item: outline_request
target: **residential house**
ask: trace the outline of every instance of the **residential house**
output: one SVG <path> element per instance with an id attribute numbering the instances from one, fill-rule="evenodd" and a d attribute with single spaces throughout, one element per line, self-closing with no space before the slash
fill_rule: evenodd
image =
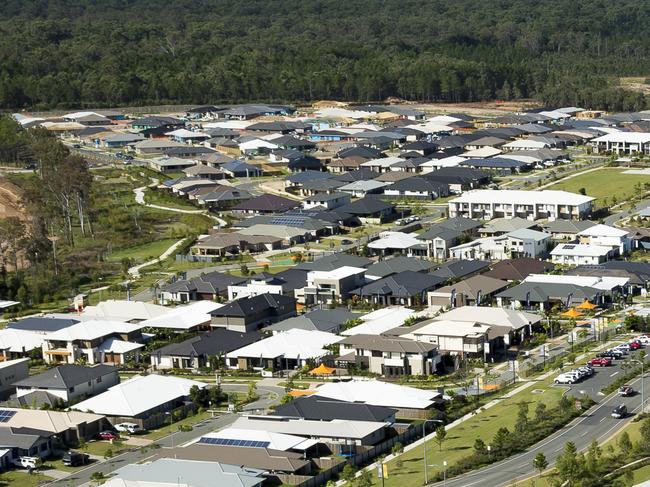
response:
<path id="1" fill-rule="evenodd" d="M 187 167 L 181 170 L 188 177 L 198 178 L 212 180 L 216 180 L 223 179 L 226 175 L 219 169 L 208 165 L 202 164 L 196 164 L 196 165 Z"/>
<path id="2" fill-rule="evenodd" d="M 449 257 L 449 248 L 476 237 L 477 229 L 481 226 L 480 222 L 462 217 L 457 217 L 437 223 L 432 224 L 430 228 L 416 237 L 426 243 L 427 247 L 427 257 L 437 260 L 443 260 Z"/>
<path id="3" fill-rule="evenodd" d="M 340 341 L 342 339 L 334 334 L 318 331 L 310 331 L 299 329 L 291 329 L 286 331 L 272 335 L 259 341 L 230 352 L 226 354 L 227 366 L 232 369 L 247 370 L 289 370 L 301 367 L 306 364 L 308 360 L 322 360 L 331 353 L 325 348 Z"/>
<path id="4" fill-rule="evenodd" d="M 631 240 L 629 237 L 629 232 L 626 230 L 602 224 L 597 224 L 581 231 L 576 234 L 579 243 L 589 245 L 610 247 L 614 251 L 612 255 L 618 255 L 622 256 L 628 253 L 631 249 Z"/>
<path id="5" fill-rule="evenodd" d="M 387 196 L 400 198 L 426 200 L 433 200 L 439 198 L 444 197 L 449 195 L 449 187 L 447 184 L 422 177 L 412 177 L 394 183 L 384 189 L 384 194 Z"/>
<path id="6" fill-rule="evenodd" d="M 482 275 L 493 278 L 512 282 L 515 281 L 521 281 L 531 274 L 536 274 L 545 273 L 553 270 L 555 266 L 549 262 L 527 257 L 519 257 L 498 262 L 493 266 L 491 270 Z"/>
<path id="7" fill-rule="evenodd" d="M 374 180 L 359 180 L 339 187 L 338 191 L 350 194 L 352 197 L 359 198 L 364 198 L 370 194 L 379 194 L 383 192 L 384 188 L 390 184 Z"/>
<path id="8" fill-rule="evenodd" d="M 303 208 L 306 210 L 317 208 L 322 208 L 329 210 L 339 208 L 350 203 L 350 195 L 342 192 L 336 192 L 332 193 L 318 193 L 312 196 L 308 196 L 302 203 Z"/>
<path id="9" fill-rule="evenodd" d="M 490 261 L 454 259 L 451 259 L 442 264 L 439 264 L 437 269 L 431 272 L 431 274 L 443 279 L 445 281 L 453 282 L 473 276 L 489 269 L 490 265 Z"/>
<path id="10" fill-rule="evenodd" d="M 300 202 L 279 196 L 274 194 L 267 193 L 252 198 L 242 202 L 232 207 L 232 212 L 240 214 L 268 214 L 281 213 L 295 208 L 300 206 Z"/>
<path id="11" fill-rule="evenodd" d="M 488 325 L 478 322 L 443 320 L 427 320 L 412 326 L 405 334 L 406 328 L 402 331 L 400 337 L 404 339 L 410 339 L 422 344 L 427 343 L 436 347 L 441 354 L 447 354 L 460 357 L 478 358 L 484 360 L 490 349 L 489 342 L 497 336 Z"/>
<path id="12" fill-rule="evenodd" d="M 154 374 L 143 376 L 137 376 L 111 387 L 107 391 L 76 404 L 75 409 L 82 411 L 89 411 L 106 416 L 107 420 L 113 425 L 125 422 L 131 422 L 137 424 L 144 429 L 155 428 L 169 422 L 167 414 L 179 410 L 186 412 L 194 409 L 194 405 L 188 404 L 190 389 L 195 386 L 201 389 L 206 387 L 206 383 L 177 377 Z"/>
<path id="13" fill-rule="evenodd" d="M 19 358 L 17 359 L 0 361 L 0 399 L 5 399 L 12 394 L 13 394 L 16 388 L 15 384 L 27 378 L 29 374 L 29 358 Z"/>
<path id="14" fill-rule="evenodd" d="M 434 268 L 435 264 L 426 260 L 416 258 L 401 256 L 394 257 L 382 260 L 368 267 L 365 277 L 369 280 L 374 280 L 379 279 L 407 270 L 417 272 L 427 272 Z"/>
<path id="15" fill-rule="evenodd" d="M 434 289 L 444 282 L 444 279 L 431 274 L 425 274 L 406 270 L 368 283 L 352 291 L 351 294 L 358 296 L 358 299 L 366 300 L 378 305 L 402 305 L 411 306 L 425 303 L 427 292 Z"/>
<path id="16" fill-rule="evenodd" d="M 165 286 L 160 289 L 159 299 L 161 304 L 178 303 L 183 303 L 193 301 L 208 300 L 212 301 L 218 298 L 227 296 L 228 286 L 240 284 L 247 281 L 247 278 L 221 273 L 215 271 L 203 274 L 198 277 L 186 280 L 179 280 Z"/>
<path id="17" fill-rule="evenodd" d="M 148 160 L 148 164 L 150 168 L 161 173 L 178 172 L 196 166 L 196 161 L 177 157 L 164 156 L 151 159 Z"/>
<path id="18" fill-rule="evenodd" d="M 490 181 L 490 175 L 482 170 L 464 167 L 454 166 L 456 167 L 443 167 L 435 171 L 424 174 L 423 176 L 430 180 L 440 182 L 448 185 L 450 194 L 459 194 L 465 191 L 475 189 L 486 184 Z M 450 217 L 461 216 L 449 214 Z"/>
<path id="19" fill-rule="evenodd" d="M 339 419 L 354 421 L 371 421 L 391 424 L 395 422 L 395 409 L 382 406 L 376 406 L 362 403 L 350 402 L 313 395 L 300 397 L 283 405 L 278 406 L 270 415 L 288 418 L 299 418 L 318 421 L 328 421 Z"/>
<path id="20" fill-rule="evenodd" d="M 642 132 L 631 132 L 618 131 L 611 132 L 591 140 L 592 145 L 595 153 L 636 154 L 634 153 L 650 154 L 650 133 Z"/>
<path id="21" fill-rule="evenodd" d="M 520 217 L 533 220 L 542 219 L 554 220 L 559 219 L 585 219 L 591 212 L 594 198 L 587 196 L 561 191 L 548 190 L 536 191 L 510 190 L 473 190 L 465 193 L 449 202 L 449 217 L 461 216 L 486 220 L 490 220 L 494 218 L 509 218 Z"/>
<path id="22" fill-rule="evenodd" d="M 246 333 L 228 330 L 224 328 L 216 328 L 209 332 L 198 335 L 179 343 L 171 343 L 151 352 L 151 364 L 154 369 L 185 369 L 196 370 L 210 366 L 212 357 L 218 357 L 219 361 L 229 352 L 246 346 L 260 340 L 260 335 L 254 332 Z"/>
<path id="23" fill-rule="evenodd" d="M 359 334 L 376 335 L 381 335 L 387 331 L 402 326 L 410 318 L 415 314 L 414 310 L 401 306 L 387 306 L 363 315 L 358 318 L 361 323 L 340 332 L 344 336 L 350 336 Z"/>
<path id="24" fill-rule="evenodd" d="M 264 328 L 264 331 L 269 331 L 276 333 L 287 331 L 291 329 L 300 329 L 310 331 L 319 331 L 331 333 L 338 333 L 344 323 L 357 318 L 359 315 L 353 313 L 344 308 L 337 308 L 333 309 L 315 309 L 304 314 L 281 321 Z"/>
<path id="25" fill-rule="evenodd" d="M 143 328 L 150 329 L 157 331 L 163 330 L 177 332 L 194 332 L 210 329 L 211 318 L 210 313 L 224 305 L 210 300 L 203 300 L 172 308 L 167 308 L 168 312 L 160 316 L 140 322 L 140 324 Z"/>
<path id="26" fill-rule="evenodd" d="M 228 300 L 230 301 L 245 297 L 251 297 L 266 294 L 287 294 L 283 286 L 284 282 L 280 279 L 276 279 L 273 274 L 261 273 L 251 276 L 248 282 L 237 285 L 228 286 Z"/>
<path id="27" fill-rule="evenodd" d="M 365 283 L 365 268 L 343 266 L 334 270 L 326 271 L 313 270 L 308 272 L 307 277 L 307 284 L 303 289 L 295 291 L 295 295 L 299 302 L 308 305 L 329 304 L 337 302 L 342 302 L 348 299 L 353 291 Z"/>
<path id="28" fill-rule="evenodd" d="M 556 264 L 569 265 L 596 265 L 607 261 L 613 258 L 616 254 L 612 247 L 606 246 L 582 244 L 558 244 L 551 252 L 551 261 Z"/>
<path id="29" fill-rule="evenodd" d="M 504 307 L 508 306 L 514 309 L 531 309 L 538 308 L 541 313 L 555 305 L 564 307 L 582 304 L 585 300 L 593 302 L 605 293 L 602 289 L 588 286 L 582 286 L 569 283 L 543 282 L 521 282 L 523 283 L 502 291 L 497 296 L 497 307 Z"/>
<path id="30" fill-rule="evenodd" d="M 241 332 L 249 332 L 296 315 L 296 300 L 292 297 L 276 294 L 263 294 L 258 296 L 239 298 L 212 312 L 212 326 L 216 328 L 223 327 L 229 330 Z"/>
<path id="31" fill-rule="evenodd" d="M 32 396 L 36 392 L 44 392 L 57 398 L 63 403 L 70 405 L 82 399 L 96 395 L 119 383 L 118 369 L 114 366 L 100 364 L 88 367 L 74 364 L 65 364 L 47 370 L 14 383 L 17 398 Z"/>
<path id="32" fill-rule="evenodd" d="M 384 202 L 376 198 L 366 197 L 343 206 L 338 209 L 339 211 L 350 214 L 357 217 L 363 224 L 381 224 L 394 218 L 396 214 L 394 205 Z"/>
<path id="33" fill-rule="evenodd" d="M 430 375 L 435 373 L 437 365 L 440 359 L 436 345 L 402 338 L 373 335 L 358 334 L 347 337 L 340 342 L 340 356 L 335 359 L 339 367 L 354 367 L 387 377 L 393 377 L 407 375 Z"/>
<path id="34" fill-rule="evenodd" d="M 575 240 L 578 233 L 597 224 L 589 220 L 555 220 L 544 223 L 541 223 L 540 226 L 543 231 L 551 234 L 553 240 Z"/>
<path id="35" fill-rule="evenodd" d="M 479 233 L 480 237 L 494 237 L 503 235 L 514 231 L 523 230 L 534 230 L 538 229 L 537 223 L 525 218 L 516 217 L 512 218 L 496 218 L 489 221 L 484 224 L 483 228 L 479 229 Z"/>
<path id="36" fill-rule="evenodd" d="M 426 245 L 422 241 L 418 239 L 418 234 L 414 233 L 410 234 L 399 232 L 386 231 L 381 233 L 379 239 L 374 240 L 367 245 L 369 250 L 375 253 L 383 256 L 396 254 L 400 254 L 409 256 L 422 256 L 426 255 Z"/>
<path id="37" fill-rule="evenodd" d="M 428 306 L 453 307 L 451 308 L 470 305 L 474 304 L 479 305 L 491 300 L 496 294 L 509 286 L 508 282 L 481 275 L 477 275 L 435 290 L 428 293 Z"/>

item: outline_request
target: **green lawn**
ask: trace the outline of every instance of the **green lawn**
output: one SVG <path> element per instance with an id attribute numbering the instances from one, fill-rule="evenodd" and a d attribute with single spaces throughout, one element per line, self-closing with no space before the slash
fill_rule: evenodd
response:
<path id="1" fill-rule="evenodd" d="M 458 460 L 471 454 L 474 443 L 477 438 L 481 438 L 486 444 L 490 444 L 491 440 L 498 429 L 505 426 L 512 430 L 514 419 L 517 415 L 518 403 L 526 400 L 529 404 L 529 417 L 533 417 L 536 404 L 543 401 L 549 409 L 555 407 L 559 401 L 565 388 L 552 386 L 553 377 L 550 377 L 532 386 L 511 398 L 507 399 L 491 408 L 480 412 L 470 419 L 450 430 L 441 450 L 434 440 L 427 441 L 428 465 L 440 464 L 446 460 L 450 466 Z M 389 476 L 384 482 L 387 487 L 394 487 L 421 486 L 423 481 L 423 447 L 418 447 L 400 456 L 402 466 L 398 468 L 396 460 L 388 462 Z M 441 468 L 433 466 L 429 471 L 431 479 Z M 373 482 L 378 485 L 378 479 L 373 471 Z"/>
<path id="2" fill-rule="evenodd" d="M 626 200 L 633 196 L 637 196 L 637 192 L 634 187 L 637 183 L 650 183 L 650 176 L 637 175 L 631 174 L 624 174 L 625 169 L 615 168 L 604 168 L 599 170 L 584 174 L 553 185 L 547 188 L 553 190 L 563 190 L 576 193 L 583 187 L 586 191 L 586 195 L 597 198 L 596 205 L 599 207 L 604 206 L 604 199 L 607 198 L 607 204 L 612 204 L 612 197 L 615 197 L 618 202 Z"/>
<path id="3" fill-rule="evenodd" d="M 171 425 L 167 424 L 157 429 L 150 430 L 145 434 L 135 436 L 139 438 L 153 440 L 157 440 L 169 435 L 172 431 L 176 432 L 180 426 L 192 426 L 210 417 L 210 413 L 202 412 L 175 422 Z"/>
<path id="4" fill-rule="evenodd" d="M 97 441 L 92 441 L 87 443 L 85 448 L 81 451 L 88 454 L 103 457 L 108 450 L 112 450 L 114 456 L 125 450 L 129 449 L 129 446 L 124 444 L 125 443 L 111 444 L 109 441 L 99 440 Z"/>
<path id="5" fill-rule="evenodd" d="M 108 256 L 108 261 L 120 261 L 124 258 L 129 258 L 134 260 L 137 262 L 144 262 L 151 258 L 155 259 L 167 250 L 173 244 L 179 240 L 166 238 L 142 245 L 122 249 L 113 253 Z"/>
<path id="6" fill-rule="evenodd" d="M 52 480 L 53 479 L 42 474 L 29 474 L 25 471 L 14 470 L 0 474 L 0 485 L 3 487 L 36 487 Z"/>
<path id="7" fill-rule="evenodd" d="M 188 201 L 172 195 L 168 192 L 164 190 L 147 189 L 145 192 L 144 197 L 146 203 L 161 206 L 179 209 L 190 210 L 196 210 L 200 209 L 188 202 Z"/>

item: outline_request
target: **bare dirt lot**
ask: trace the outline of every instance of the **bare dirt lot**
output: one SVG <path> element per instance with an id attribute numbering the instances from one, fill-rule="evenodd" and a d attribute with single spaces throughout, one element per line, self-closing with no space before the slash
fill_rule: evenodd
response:
<path id="1" fill-rule="evenodd" d="M 22 203 L 22 197 L 23 193 L 21 189 L 17 186 L 4 178 L 0 177 L 0 219 L 15 217 L 25 220 L 28 218 Z"/>

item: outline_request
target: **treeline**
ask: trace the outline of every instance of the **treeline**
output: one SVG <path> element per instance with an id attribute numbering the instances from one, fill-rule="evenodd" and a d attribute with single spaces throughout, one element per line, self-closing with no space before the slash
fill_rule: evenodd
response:
<path id="1" fill-rule="evenodd" d="M 10 109 L 48 107 L 109 106 L 137 104 L 246 102 L 255 101 L 297 102 L 321 99 L 337 99 L 353 101 L 380 100 L 393 96 L 411 100 L 456 102 L 534 97 L 550 105 L 572 105 L 630 111 L 647 107 L 649 101 L 640 93 L 627 92 L 616 87 L 617 76 L 647 75 L 650 65 L 650 12 L 647 1 L 629 0 L 618 1 L 514 0 L 506 2 L 419 0 L 319 0 L 307 2 L 296 0 L 179 0 L 172 2 L 157 0 L 49 0 L 34 1 L 6 0 L 0 25 L 0 107 Z"/>

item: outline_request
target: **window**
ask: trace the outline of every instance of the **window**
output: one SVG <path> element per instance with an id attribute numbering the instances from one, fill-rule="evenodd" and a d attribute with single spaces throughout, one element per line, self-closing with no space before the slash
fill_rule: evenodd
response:
<path id="1" fill-rule="evenodd" d="M 102 381 L 102 377 L 100 377 L 102 376 L 98 377 L 96 381 L 97 383 L 101 383 Z"/>
<path id="2" fill-rule="evenodd" d="M 87 385 L 90 387 L 92 384 L 92 382 L 90 381 L 88 381 Z"/>
<path id="3" fill-rule="evenodd" d="M 74 386 L 69 388 L 69 392 L 74 392 Z"/>

